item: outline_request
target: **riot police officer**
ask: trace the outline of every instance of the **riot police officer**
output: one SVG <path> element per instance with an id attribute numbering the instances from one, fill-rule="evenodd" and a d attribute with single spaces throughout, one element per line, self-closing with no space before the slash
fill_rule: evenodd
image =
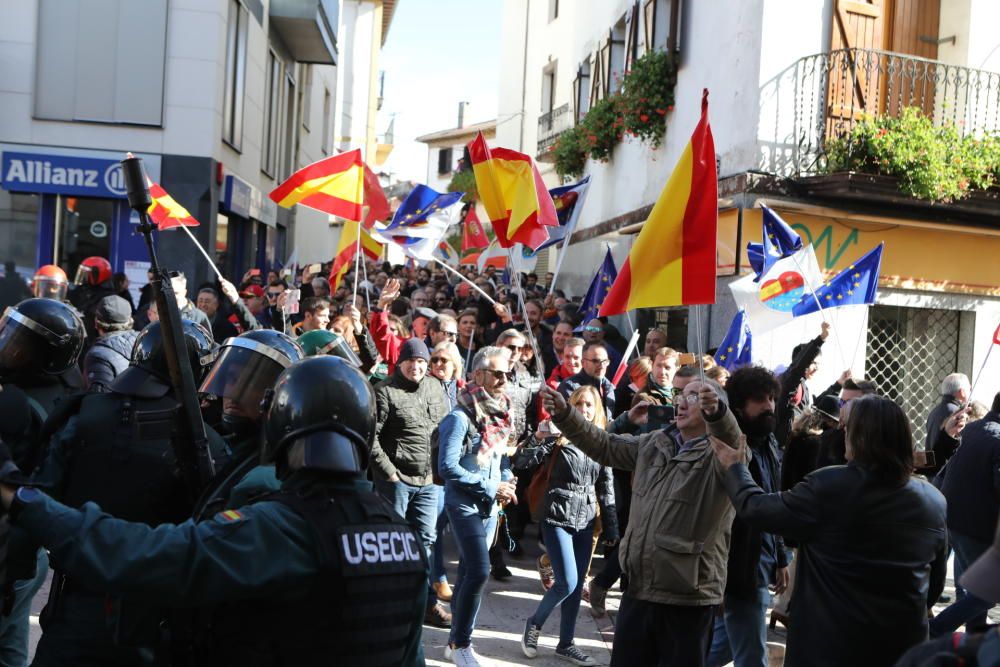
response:
<path id="1" fill-rule="evenodd" d="M 83 578 L 95 589 L 172 606 L 195 606 L 210 610 L 211 621 L 198 645 L 199 665 L 329 665 L 332 661 L 353 665 L 422 665 L 421 628 L 426 592 L 425 556 L 416 533 L 370 487 L 363 477 L 374 433 L 374 394 L 364 375 L 339 358 L 324 356 L 297 361 L 277 379 L 265 420 L 264 460 L 275 462 L 282 490 L 242 509 L 223 511 L 212 520 L 154 527 L 112 518 L 90 503 L 79 510 L 60 504 L 36 489 L 0 485 L 0 494 L 14 524 L 50 549 L 54 560 L 65 565 L 68 576 Z"/>
<path id="2" fill-rule="evenodd" d="M 48 298 L 65 302 L 67 298 L 68 286 L 68 280 L 64 271 L 58 265 L 48 264 L 40 267 L 34 275 L 31 284 L 32 295 L 37 298 Z"/>
<path id="3" fill-rule="evenodd" d="M 205 377 L 199 392 L 222 398 L 222 422 L 219 428 L 224 432 L 228 451 L 226 460 L 220 461 L 217 473 L 195 506 L 194 517 L 198 520 L 211 517 L 222 510 L 241 506 L 260 493 L 278 490 L 279 485 L 272 466 L 260 466 L 260 455 L 263 439 L 261 403 L 266 391 L 272 388 L 281 372 L 306 355 L 295 339 L 274 330 L 260 329 L 227 339 L 222 346 L 218 359 Z"/>
<path id="4" fill-rule="evenodd" d="M 326 329 L 315 329 L 302 334 L 296 340 L 301 345 L 307 356 L 313 356 L 325 354 L 341 357 L 356 367 L 360 368 L 362 363 L 359 357 L 351 348 L 345 339 L 336 333 Z"/>
<path id="5" fill-rule="evenodd" d="M 84 343 L 84 324 L 69 305 L 51 299 L 34 297 L 7 309 L 0 321 L 0 430 L 0 436 L 9 446 L 17 465 L 26 472 L 32 471 L 41 460 L 44 450 L 43 424 L 60 400 L 72 393 L 82 391 L 84 383 L 76 363 Z M 25 664 L 28 654 L 30 602 L 44 581 L 48 569 L 46 552 L 38 548 L 21 568 L 8 568 L 13 580 L 5 584 L 4 596 L 13 594 L 13 603 L 9 614 L 0 618 L 0 664 Z"/>
<path id="6" fill-rule="evenodd" d="M 137 337 L 129 366 L 111 383 L 107 393 L 88 393 L 58 407 L 44 429 L 55 434 L 49 452 L 34 481 L 73 508 L 91 501 L 113 516 L 154 526 L 182 522 L 190 516 L 193 507 L 192 492 L 179 472 L 172 442 L 176 427 L 177 402 L 170 381 L 161 323 L 149 324 Z M 56 567 L 49 599 L 42 613 L 44 633 L 38 645 L 33 665 L 81 665 L 106 666 L 143 664 L 143 653 L 150 654 L 158 644 L 161 613 L 158 605 L 106 598 L 105 591 L 91 587 L 87 578 L 75 578 Z M 187 361 L 197 381 L 216 358 L 217 347 L 210 333 L 192 321 L 182 320 Z M 210 445 L 218 456 L 224 447 L 221 437 L 207 428 Z"/>
<path id="7" fill-rule="evenodd" d="M 94 320 L 97 305 L 102 298 L 116 293 L 112 285 L 113 272 L 110 262 L 105 258 L 98 256 L 92 256 L 84 259 L 78 267 L 74 282 L 76 286 L 69 294 L 69 302 L 82 314 L 88 337 L 92 340 L 97 336 Z"/>

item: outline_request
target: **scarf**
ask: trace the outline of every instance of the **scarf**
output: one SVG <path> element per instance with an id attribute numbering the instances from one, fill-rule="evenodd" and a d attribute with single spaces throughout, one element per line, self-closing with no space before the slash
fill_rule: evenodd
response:
<path id="1" fill-rule="evenodd" d="M 508 442 L 512 429 L 512 424 L 509 409 L 509 398 L 504 394 L 497 398 L 490 397 L 480 385 L 470 382 L 458 392 L 457 403 L 474 417 L 475 426 L 482 438 L 477 458 L 483 466 L 495 447 L 504 447 Z"/>

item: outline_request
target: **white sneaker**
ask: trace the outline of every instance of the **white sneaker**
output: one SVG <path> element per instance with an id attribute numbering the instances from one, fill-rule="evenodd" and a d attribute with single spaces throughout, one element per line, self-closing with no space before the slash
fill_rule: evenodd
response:
<path id="1" fill-rule="evenodd" d="M 479 658 L 471 644 L 466 647 L 452 649 L 451 654 L 451 658 L 454 664 L 463 667 L 482 667 Z"/>
<path id="2" fill-rule="evenodd" d="M 448 661 L 452 659 L 453 650 L 450 644 L 446 644 L 444 651 L 444 659 Z"/>

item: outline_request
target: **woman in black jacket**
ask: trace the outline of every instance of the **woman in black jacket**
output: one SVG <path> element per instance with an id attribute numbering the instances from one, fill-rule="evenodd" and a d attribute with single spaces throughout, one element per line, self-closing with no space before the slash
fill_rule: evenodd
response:
<path id="1" fill-rule="evenodd" d="M 618 535 L 611 469 L 592 460 L 562 436 L 541 444 L 539 459 L 553 457 L 547 489 L 542 505 L 543 520 L 539 526 L 553 567 L 555 583 L 545 594 L 534 614 L 526 620 L 521 646 L 526 656 L 535 658 L 541 628 L 552 611 L 559 605 L 561 618 L 557 655 L 578 665 L 596 665 L 595 661 L 573 645 L 575 625 L 593 545 L 594 526 L 599 504 L 602 521 L 602 541 L 608 544 L 617 543 Z M 568 403 L 589 421 L 602 428 L 606 427 L 606 415 L 600 393 L 592 386 L 581 386 L 570 395 Z"/>
<path id="2" fill-rule="evenodd" d="M 909 648 L 927 639 L 927 599 L 937 599 L 944 580 L 937 575 L 946 563 L 945 499 L 931 484 L 913 475 L 913 442 L 908 420 L 900 407 L 887 398 L 872 395 L 854 400 L 846 425 L 846 465 L 818 469 L 790 490 L 766 495 L 754 482 L 743 459 L 745 444 L 734 450 L 713 439 L 716 455 L 727 470 L 724 485 L 740 517 L 757 528 L 797 540 L 799 551 L 795 587 L 789 608 L 795 621 L 789 627 L 785 667 L 837 665 L 891 666 Z"/>

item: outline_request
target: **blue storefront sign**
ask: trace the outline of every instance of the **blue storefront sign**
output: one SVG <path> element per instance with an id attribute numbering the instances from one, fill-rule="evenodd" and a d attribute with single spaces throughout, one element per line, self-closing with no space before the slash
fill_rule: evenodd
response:
<path id="1" fill-rule="evenodd" d="M 4 151 L 0 163 L 0 175 L 2 188 L 10 191 L 104 198 L 125 199 L 127 194 L 119 160 L 110 159 Z"/>
<path id="2" fill-rule="evenodd" d="M 230 174 L 225 179 L 220 207 L 224 210 L 244 218 L 256 220 L 272 227 L 277 225 L 277 205 L 258 189 L 239 178 Z"/>

